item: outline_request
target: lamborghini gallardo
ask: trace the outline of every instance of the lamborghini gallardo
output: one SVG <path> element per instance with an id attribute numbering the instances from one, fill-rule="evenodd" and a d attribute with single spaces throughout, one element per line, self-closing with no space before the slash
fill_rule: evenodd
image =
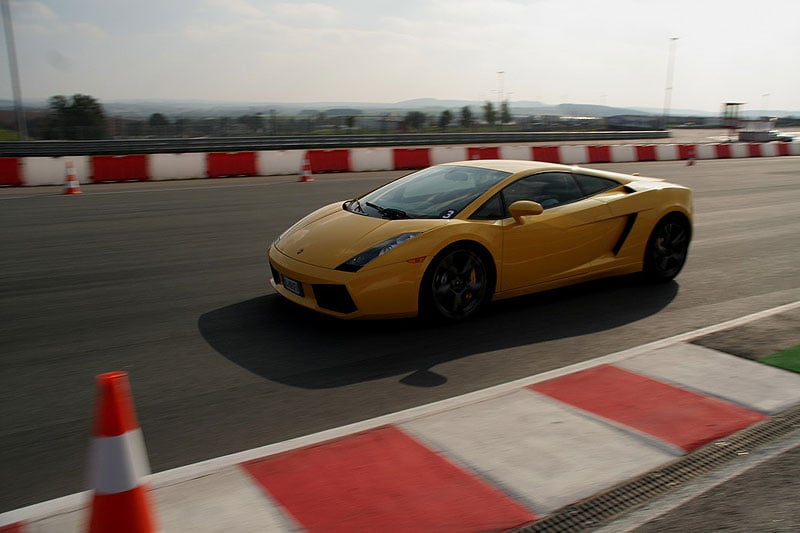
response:
<path id="1" fill-rule="evenodd" d="M 280 235 L 268 249 L 271 283 L 277 293 L 296 304 L 343 319 L 424 316 L 451 322 L 466 319 L 481 311 L 489 302 L 606 277 L 641 272 L 656 283 L 672 280 L 684 267 L 692 233 L 692 192 L 688 188 L 659 179 L 541 162 L 508 160 L 475 160 L 436 165 L 407 175 L 360 196 L 328 205 L 309 214 Z"/>

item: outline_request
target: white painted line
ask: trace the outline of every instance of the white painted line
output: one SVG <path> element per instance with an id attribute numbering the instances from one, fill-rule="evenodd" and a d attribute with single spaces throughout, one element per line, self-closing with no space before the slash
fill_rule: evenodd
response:
<path id="1" fill-rule="evenodd" d="M 148 188 L 140 188 L 115 191 L 94 191 L 90 188 L 95 185 L 108 185 L 106 184 L 95 184 L 88 187 L 84 186 L 82 193 L 83 198 L 98 196 L 132 194 L 176 192 L 203 190 L 245 188 L 258 187 L 288 183 L 294 183 L 297 179 L 289 179 L 284 176 L 278 176 L 281 180 L 274 180 L 255 183 L 209 184 L 198 186 L 181 187 L 183 186 Z M 0 200 L 14 200 L 36 198 L 46 198 L 67 196 L 60 192 L 55 192 L 49 193 L 49 192 L 34 193 L 22 196 L 0 196 Z M 152 182 L 155 183 L 175 183 L 171 181 L 169 182 Z M 139 182 L 142 184 L 148 184 L 151 182 Z M 181 184 L 188 180 L 182 180 Z M 228 178 L 234 180 L 237 178 Z M 54 188 L 59 186 L 50 186 Z"/>
<path id="2" fill-rule="evenodd" d="M 0 527 L 19 522 L 73 512 L 75 510 L 88 507 L 92 496 L 92 491 L 86 491 L 77 493 L 35 504 L 0 514 Z"/>
<path id="3" fill-rule="evenodd" d="M 677 343 L 686 342 L 710 334 L 798 308 L 800 304 L 799 300 L 794 302 L 653 342 L 626 350 L 606 355 L 558 369 L 448 399 L 297 438 L 252 449 L 164 471 L 146 477 L 146 481 L 154 488 L 179 483 L 206 475 L 240 463 L 320 443 L 386 425 L 396 425 L 415 419 L 510 393 L 526 386 L 590 368 L 603 364 L 610 364 Z M 0 526 L 36 517 L 59 513 L 72 508 L 85 505 L 88 492 L 83 492 L 48 501 L 0 514 Z"/>

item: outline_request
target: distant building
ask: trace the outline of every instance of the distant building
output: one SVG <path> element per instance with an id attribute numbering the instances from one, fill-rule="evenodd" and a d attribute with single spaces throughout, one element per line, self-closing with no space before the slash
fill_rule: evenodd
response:
<path id="1" fill-rule="evenodd" d="M 771 117 L 770 119 L 754 120 L 739 120 L 738 140 L 742 142 L 768 142 L 773 140 L 777 140 L 778 135 L 776 128 L 777 119 Z"/>
<path id="2" fill-rule="evenodd" d="M 528 131 L 563 131 L 586 130 L 595 130 L 604 128 L 604 119 L 598 117 L 580 116 L 544 115 L 533 115 L 522 121 Z"/>
<path id="3" fill-rule="evenodd" d="M 607 129 L 612 130 L 637 131 L 652 130 L 656 130 L 660 129 L 662 119 L 661 117 L 645 115 L 617 115 L 606 117 L 605 121 Z"/>

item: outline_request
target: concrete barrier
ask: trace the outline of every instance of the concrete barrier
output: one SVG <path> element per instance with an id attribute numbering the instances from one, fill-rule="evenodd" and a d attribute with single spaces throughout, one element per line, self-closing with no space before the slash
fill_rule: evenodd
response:
<path id="1" fill-rule="evenodd" d="M 633 145 L 622 145 L 620 146 L 611 146 L 611 162 L 631 162 L 638 161 L 638 155 Z"/>
<path id="2" fill-rule="evenodd" d="M 513 145 L 504 145 L 500 147 L 500 157 L 503 159 L 509 159 L 522 160 L 531 159 L 531 147 L 527 146 Z"/>
<path id="3" fill-rule="evenodd" d="M 392 166 L 392 148 L 356 148 L 351 151 L 351 165 L 354 172 L 378 171 L 390 169 Z"/>
<path id="4" fill-rule="evenodd" d="M 716 157 L 717 152 L 716 145 L 711 144 L 707 145 L 697 145 L 697 159 L 701 159 L 705 160 L 718 158 Z"/>
<path id="5" fill-rule="evenodd" d="M 61 185 L 65 183 L 66 175 L 66 163 L 72 161 L 79 183 L 84 184 L 92 182 L 89 178 L 91 171 L 90 158 L 87 156 L 69 156 L 67 157 L 29 157 L 23 158 L 24 164 L 23 170 L 24 174 L 23 179 L 24 185 L 32 186 L 49 185 Z"/>
<path id="6" fill-rule="evenodd" d="M 125 181 L 146 181 L 150 179 L 150 173 L 149 164 L 150 154 L 133 154 L 129 155 L 95 155 L 91 156 L 91 169 L 90 180 L 95 183 Z"/>
<path id="7" fill-rule="evenodd" d="M 749 157 L 749 145 L 741 143 L 737 143 L 735 144 L 730 144 L 731 148 L 730 150 L 732 158 L 744 158 Z"/>
<path id="8" fill-rule="evenodd" d="M 586 146 L 580 145 L 568 145 L 559 147 L 561 163 L 569 165 L 572 164 L 583 164 L 589 161 L 586 150 Z"/>
<path id="9" fill-rule="evenodd" d="M 207 177 L 252 176 L 257 175 L 256 154 L 254 151 L 242 151 L 240 152 L 214 152 L 206 154 L 206 171 Z"/>
<path id="10" fill-rule="evenodd" d="M 181 154 L 154 154 L 150 156 L 150 167 L 151 179 L 156 180 L 173 180 L 199 178 L 206 177 L 206 159 L 207 155 L 204 153 L 185 153 Z"/>
<path id="11" fill-rule="evenodd" d="M 557 146 L 536 146 L 531 149 L 532 155 L 532 159 L 538 161 L 554 163 L 562 163 L 561 147 Z"/>
<path id="12" fill-rule="evenodd" d="M 306 151 L 304 150 L 275 150 L 273 151 L 259 151 L 257 154 L 257 162 L 259 175 L 288 175 L 295 174 L 299 175 L 301 170 Z"/>
<path id="13" fill-rule="evenodd" d="M 23 184 L 22 172 L 23 159 L 16 157 L 4 157 L 0 159 L 0 186 L 19 186 Z"/>
<path id="14" fill-rule="evenodd" d="M 451 145 L 446 146 L 437 146 L 430 149 L 431 164 L 438 164 L 449 163 L 457 161 L 462 161 L 467 159 L 467 151 L 465 146 Z"/>

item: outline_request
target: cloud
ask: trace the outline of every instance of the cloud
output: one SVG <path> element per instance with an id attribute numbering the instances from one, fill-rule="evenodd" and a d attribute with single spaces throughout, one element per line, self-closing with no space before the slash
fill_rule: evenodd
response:
<path id="1" fill-rule="evenodd" d="M 14 2 L 12 6 L 12 13 L 15 20 L 24 23 L 28 23 L 33 21 L 37 22 L 56 21 L 59 19 L 58 15 L 44 3 L 37 1 L 32 1 L 28 2 Z"/>
<path id="2" fill-rule="evenodd" d="M 318 3 L 294 3 L 282 2 L 274 5 L 270 11 L 270 15 L 282 23 L 291 25 L 308 27 L 337 25 L 342 22 L 341 14 L 339 10 L 330 6 Z"/>
<path id="3" fill-rule="evenodd" d="M 208 5 L 216 14 L 222 20 L 228 19 L 240 23 L 246 22 L 251 23 L 268 20 L 274 23 L 294 27 L 315 27 L 336 25 L 342 21 L 339 10 L 334 7 L 320 3 L 312 2 L 255 2 L 248 0 L 210 0 Z"/>
<path id="4" fill-rule="evenodd" d="M 499 88 L 497 71 L 504 71 L 504 92 L 514 98 L 557 102 L 567 98 L 575 101 L 659 107 L 663 99 L 669 37 L 679 35 L 672 106 L 715 108 L 718 102 L 739 94 L 771 94 L 770 105 L 797 108 L 798 70 L 791 68 L 800 41 L 790 16 L 752 15 L 746 32 L 732 39 L 729 29 L 739 23 L 728 2 L 677 0 L 616 0 L 610 3 L 593 0 L 352 0 L 138 0 L 37 0 L 13 3 L 23 83 L 47 95 L 77 90 L 104 98 L 179 98 L 278 101 L 395 101 L 418 97 L 495 99 Z M 774 11 L 800 14 L 800 4 L 794 0 L 773 0 Z"/>
<path id="5" fill-rule="evenodd" d="M 265 10 L 255 5 L 247 0 L 211 0 L 207 4 L 217 10 L 223 12 L 232 17 L 248 19 L 256 18 L 256 19 L 265 17 Z"/>

